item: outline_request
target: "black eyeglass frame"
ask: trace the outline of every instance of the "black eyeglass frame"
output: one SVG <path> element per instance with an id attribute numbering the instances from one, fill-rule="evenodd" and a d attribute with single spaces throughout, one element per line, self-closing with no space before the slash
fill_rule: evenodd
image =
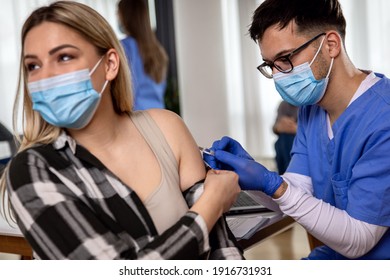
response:
<path id="1" fill-rule="evenodd" d="M 290 59 L 292 56 L 303 50 L 309 46 L 310 44 L 321 36 L 326 35 L 326 33 L 324 32 L 317 35 L 302 45 L 285 55 L 280 56 L 274 59 L 271 63 L 265 62 L 264 62 L 258 66 L 257 65 L 257 70 L 267 78 L 272 79 L 273 75 L 268 73 L 264 68 L 268 66 L 271 70 L 271 72 L 273 68 L 276 68 L 279 72 L 284 73 L 289 73 L 293 71 L 294 67 Z M 280 60 L 287 61 L 290 65 L 291 66 L 289 69 L 285 70 L 281 68 L 276 64 L 274 63 L 278 60 Z"/>

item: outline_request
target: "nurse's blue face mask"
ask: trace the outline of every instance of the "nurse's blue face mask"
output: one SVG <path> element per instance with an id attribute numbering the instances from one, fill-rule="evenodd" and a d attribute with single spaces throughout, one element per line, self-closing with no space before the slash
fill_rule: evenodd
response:
<path id="1" fill-rule="evenodd" d="M 312 105 L 318 103 L 322 98 L 326 90 L 329 79 L 329 75 L 333 64 L 334 59 L 332 58 L 330 66 L 327 75 L 324 79 L 318 80 L 315 78 L 310 66 L 312 65 L 322 47 L 325 37 L 324 37 L 314 57 L 310 63 L 306 62 L 296 67 L 289 73 L 277 73 L 273 75 L 275 86 L 282 98 L 287 102 L 295 106 Z"/>
<path id="2" fill-rule="evenodd" d="M 273 78 L 277 90 L 283 99 L 290 104 L 297 106 L 310 105 L 318 103 L 322 98 L 326 90 L 334 59 L 332 58 L 330 66 L 326 77 L 320 80 L 316 80 L 310 66 L 314 62 L 322 47 L 325 37 L 323 38 L 319 47 L 315 55 L 310 63 L 307 62 L 294 67 L 289 58 L 308 46 L 308 45 L 321 36 L 326 35 L 326 33 L 321 33 L 310 40 L 287 55 L 277 58 L 270 64 L 265 62 L 258 67 L 258 69 L 262 74 L 268 78 Z M 271 73 L 274 66 L 279 72 L 273 75 Z"/>
<path id="3" fill-rule="evenodd" d="M 102 61 L 102 57 L 89 73 L 89 69 L 84 69 L 28 83 L 29 90 L 33 105 L 33 110 L 38 111 L 44 120 L 55 126 L 74 129 L 80 129 L 86 126 L 91 120 L 100 102 L 101 94 L 105 89 L 109 81 L 106 80 L 100 93 L 94 89 L 90 77 Z"/>

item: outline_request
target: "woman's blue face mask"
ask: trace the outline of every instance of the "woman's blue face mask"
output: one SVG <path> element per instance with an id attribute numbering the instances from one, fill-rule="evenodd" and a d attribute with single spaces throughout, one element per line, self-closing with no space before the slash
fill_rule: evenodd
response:
<path id="1" fill-rule="evenodd" d="M 29 90 L 33 105 L 33 110 L 38 111 L 44 120 L 55 126 L 74 129 L 80 129 L 86 126 L 91 120 L 100 102 L 101 94 L 105 89 L 108 83 L 107 79 L 100 93 L 94 89 L 90 77 L 94 72 L 102 60 L 102 57 L 89 73 L 89 69 L 84 69 L 28 83 Z"/>
<path id="2" fill-rule="evenodd" d="M 333 57 L 326 77 L 320 80 L 316 80 L 310 67 L 316 58 L 323 44 L 325 37 L 324 37 L 314 57 L 310 63 L 306 62 L 296 67 L 289 73 L 277 73 L 273 75 L 275 86 L 282 98 L 287 102 L 295 106 L 312 105 L 318 103 L 322 98 L 326 90 L 329 79 L 329 75 L 331 71 L 334 59 Z"/>

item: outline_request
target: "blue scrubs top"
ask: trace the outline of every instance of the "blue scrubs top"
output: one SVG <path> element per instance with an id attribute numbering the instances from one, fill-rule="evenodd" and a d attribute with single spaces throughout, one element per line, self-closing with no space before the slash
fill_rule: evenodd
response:
<path id="1" fill-rule="evenodd" d="M 376 74 L 381 79 L 351 104 L 336 121 L 332 127 L 334 138 L 330 140 L 327 131 L 326 113 L 321 107 L 314 105 L 301 107 L 299 111 L 297 133 L 292 151 L 292 159 L 287 171 L 312 177 L 314 196 L 338 208 L 346 211 L 353 218 L 372 224 L 390 227 L 390 80 L 380 74 Z M 358 259 L 390 259 L 390 234 L 388 230 L 377 245 L 369 252 Z M 324 246 L 313 250 L 309 257 L 313 259 L 346 259 L 328 247 Z"/>
<path id="2" fill-rule="evenodd" d="M 125 39 L 121 40 L 121 42 L 125 52 L 132 76 L 133 87 L 134 91 L 134 110 L 141 110 L 153 108 L 165 108 L 164 97 L 166 86 L 166 79 L 159 83 L 157 83 L 145 72 L 143 63 L 136 40 L 131 37 L 126 37 Z"/>

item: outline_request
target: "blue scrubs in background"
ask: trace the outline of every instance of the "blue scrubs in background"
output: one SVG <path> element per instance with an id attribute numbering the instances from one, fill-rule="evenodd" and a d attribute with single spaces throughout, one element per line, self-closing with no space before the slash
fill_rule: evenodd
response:
<path id="1" fill-rule="evenodd" d="M 125 51 L 127 59 L 130 69 L 132 76 L 132 80 L 134 92 L 134 110 L 141 110 L 153 108 L 165 108 L 165 104 L 164 97 L 166 86 L 166 80 L 164 80 L 160 83 L 155 82 L 145 71 L 142 58 L 140 54 L 139 49 L 137 43 L 135 39 L 131 37 L 127 37 L 121 41 L 122 45 Z"/>
<path id="2" fill-rule="evenodd" d="M 326 112 L 320 107 L 316 105 L 301 107 L 298 118 L 298 129 L 295 142 L 292 151 L 292 159 L 287 171 L 312 177 L 314 196 L 339 208 L 346 211 L 353 218 L 372 224 L 390 227 L 390 80 L 379 74 L 375 74 L 382 79 L 375 84 L 352 103 L 335 122 L 332 127 L 334 138 L 329 140 L 327 128 Z M 368 253 L 358 259 L 390 259 L 390 231 L 387 231 L 375 247 Z M 320 246 L 309 255 L 309 259 L 345 259 L 345 257 L 326 246 Z"/>

